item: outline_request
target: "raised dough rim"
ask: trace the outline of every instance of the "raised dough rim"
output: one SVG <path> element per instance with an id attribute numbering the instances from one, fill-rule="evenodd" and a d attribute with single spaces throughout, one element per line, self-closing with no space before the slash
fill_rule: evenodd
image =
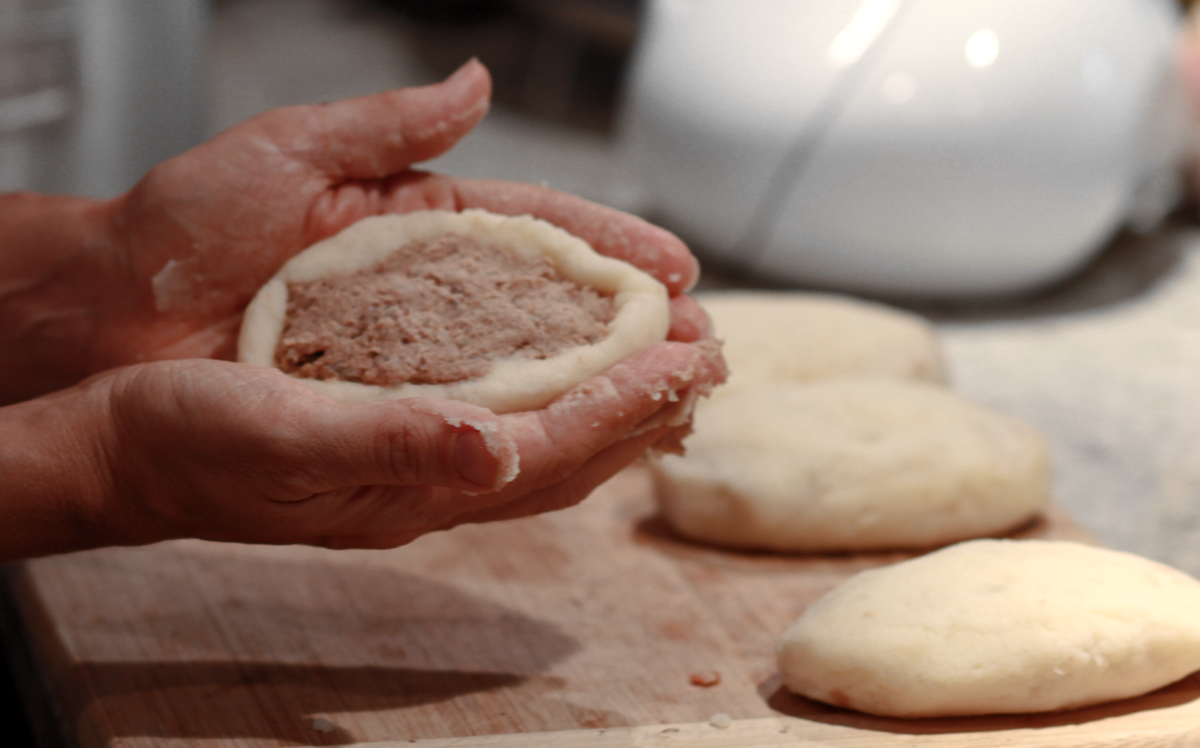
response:
<path id="1" fill-rule="evenodd" d="M 439 210 L 377 216 L 362 219 L 334 236 L 316 243 L 291 259 L 260 289 L 245 311 L 239 342 L 239 361 L 275 368 L 274 351 L 283 327 L 287 301 L 287 283 L 349 273 L 372 265 L 405 244 L 435 238 L 452 232 L 470 235 L 518 252 L 537 252 L 552 258 L 563 274 L 572 280 L 614 294 L 615 315 L 605 339 L 593 345 L 576 347 L 544 360 L 500 359 L 486 377 L 448 384 L 406 384 L 395 387 L 297 378 L 315 391 L 346 403 L 425 396 L 443 397 L 474 403 L 500 413 L 541 408 L 562 392 L 613 365 L 637 350 L 664 339 L 669 326 L 669 303 L 665 287 L 649 275 L 627 263 L 597 254 L 586 242 L 545 221 L 528 216 L 505 216 L 475 209 L 458 212 Z"/>

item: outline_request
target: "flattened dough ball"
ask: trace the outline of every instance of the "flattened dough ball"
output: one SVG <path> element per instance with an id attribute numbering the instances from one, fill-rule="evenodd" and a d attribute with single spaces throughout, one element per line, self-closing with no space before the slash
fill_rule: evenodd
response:
<path id="1" fill-rule="evenodd" d="M 687 538 L 723 546 L 797 552 L 924 548 L 1007 531 L 1029 520 L 1049 498 L 1051 487 L 1047 444 L 1031 426 L 973 403 L 941 387 L 912 381 L 859 378 L 741 388 L 699 410 L 685 456 L 665 456 L 653 464 L 656 493 L 663 516 L 676 531 Z"/>
<path id="2" fill-rule="evenodd" d="M 1175 681 L 1200 668 L 1200 582 L 1179 571 L 1138 556 L 1065 541 L 981 540 L 964 543 L 895 565 L 859 573 L 818 600 L 786 631 L 778 645 L 778 661 L 784 684 L 793 692 L 832 704 L 884 716 L 917 717 L 1039 712 L 1074 708 L 1143 694 Z"/>
<path id="3" fill-rule="evenodd" d="M 403 249 L 454 235 L 525 258 L 548 258 L 562 278 L 612 297 L 613 316 L 597 342 L 568 347 L 544 358 L 510 355 L 492 360 L 488 373 L 462 380 L 433 383 L 406 382 L 384 385 L 337 379 L 297 378 L 317 392 L 347 403 L 424 396 L 442 397 L 469 402 L 502 413 L 540 408 L 578 383 L 601 372 L 640 349 L 664 339 L 670 324 L 667 290 L 657 280 L 628 263 L 597 254 L 586 242 L 547 222 L 528 216 L 503 216 L 481 210 L 427 211 L 370 217 L 357 222 L 336 235 L 315 244 L 291 259 L 258 293 L 245 311 L 239 342 L 239 361 L 280 369 L 276 353 L 288 311 L 289 285 L 345 276 L 370 268 Z M 456 293 L 452 283 L 436 290 L 437 294 Z M 445 335 L 452 340 L 465 333 L 455 330 Z M 471 305 L 470 297 L 455 303 Z"/>
<path id="4" fill-rule="evenodd" d="M 732 373 L 726 386 L 715 393 L 719 399 L 737 388 L 781 381 L 805 382 L 824 378 L 869 375 L 945 383 L 946 373 L 938 340 L 932 326 L 918 315 L 881 304 L 831 294 L 753 291 L 749 292 L 715 292 L 696 296 L 711 318 L 716 335 L 724 340 L 723 353 Z"/>

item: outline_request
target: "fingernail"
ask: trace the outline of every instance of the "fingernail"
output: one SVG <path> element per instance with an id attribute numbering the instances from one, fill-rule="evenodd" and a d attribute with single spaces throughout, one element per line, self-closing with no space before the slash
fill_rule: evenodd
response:
<path id="1" fill-rule="evenodd" d="M 500 461 L 490 451 L 483 435 L 476 429 L 468 429 L 459 433 L 456 441 L 455 452 L 456 467 L 460 478 L 467 482 L 481 487 L 487 490 L 494 490 L 497 486 Z"/>
<path id="2" fill-rule="evenodd" d="M 445 84 L 456 84 L 464 80 L 469 79 L 477 74 L 478 69 L 482 68 L 486 69 L 477 58 L 471 58 L 457 69 L 442 82 Z"/>
<path id="3" fill-rule="evenodd" d="M 469 119 L 478 116 L 480 111 L 486 111 L 490 105 L 491 79 L 487 69 L 477 60 L 472 58 L 442 82 L 440 86 L 441 95 L 463 111 L 458 113 L 454 117 Z"/>

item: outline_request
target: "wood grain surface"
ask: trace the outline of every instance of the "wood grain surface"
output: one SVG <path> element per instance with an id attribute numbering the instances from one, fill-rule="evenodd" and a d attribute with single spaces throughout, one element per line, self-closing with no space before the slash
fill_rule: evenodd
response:
<path id="1" fill-rule="evenodd" d="M 25 562 L 14 577 L 14 592 L 36 661 L 70 741 L 86 746 L 267 746 L 369 743 L 441 746 L 812 745 L 1062 746 L 1173 745 L 1200 744 L 1200 680 L 1191 679 L 1138 699 L 1062 714 L 910 721 L 873 718 L 792 696 L 779 687 L 772 651 L 777 637 L 817 596 L 858 570 L 904 558 L 904 554 L 792 556 L 727 552 L 696 546 L 672 536 L 656 519 L 646 472 L 635 467 L 614 478 L 579 507 L 545 516 L 436 534 L 390 552 L 335 552 L 303 547 L 262 547 L 182 541 L 135 549 L 109 549 Z M 1053 509 L 1018 535 L 1086 539 L 1067 519 Z M 693 685 L 692 675 L 717 675 L 718 685 Z M 711 724 L 718 713 L 733 718 L 728 728 Z"/>

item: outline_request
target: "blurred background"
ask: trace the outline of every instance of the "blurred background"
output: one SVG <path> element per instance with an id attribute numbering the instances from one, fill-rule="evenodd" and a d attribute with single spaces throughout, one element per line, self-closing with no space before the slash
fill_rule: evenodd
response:
<path id="1" fill-rule="evenodd" d="M 1174 0 L 805 0 L 129 0 L 0 0 L 0 190 L 29 189 L 104 197 L 121 193 L 155 164 L 263 110 L 282 105 L 325 101 L 440 80 L 472 55 L 486 62 L 495 77 L 495 109 L 474 135 L 429 168 L 459 175 L 537 182 L 650 217 L 681 233 L 717 268 L 753 281 L 829 287 L 884 296 L 972 299 L 1037 290 L 1079 269 L 1125 224 L 1151 228 L 1180 200 L 1181 106 L 1171 45 L 1184 5 Z"/>
<path id="2" fill-rule="evenodd" d="M 130 187 L 149 167 L 223 129 L 274 106 L 325 101 L 439 80 L 473 55 L 485 61 L 495 77 L 496 112 L 462 150 L 439 167 L 448 170 L 532 181 L 551 181 L 567 190 L 604 198 L 615 173 L 608 154 L 623 73 L 638 30 L 637 0 L 86 0 L 0 0 L 0 189 L 22 188 L 110 197 Z"/>

